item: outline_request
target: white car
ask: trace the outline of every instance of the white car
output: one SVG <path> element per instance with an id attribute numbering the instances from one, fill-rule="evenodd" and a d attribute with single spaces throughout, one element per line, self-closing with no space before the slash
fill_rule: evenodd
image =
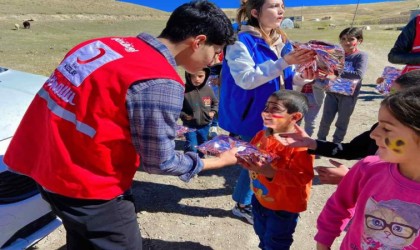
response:
<path id="1" fill-rule="evenodd" d="M 18 126 L 20 121 L 33 98 L 46 80 L 47 77 L 4 68 L 0 66 L 0 178 L 0 249 L 25 249 L 30 247 L 61 225 L 61 220 L 53 214 L 48 204 L 42 198 L 37 189 L 35 182 L 28 177 L 11 172 L 3 162 L 3 157 L 12 137 Z"/>

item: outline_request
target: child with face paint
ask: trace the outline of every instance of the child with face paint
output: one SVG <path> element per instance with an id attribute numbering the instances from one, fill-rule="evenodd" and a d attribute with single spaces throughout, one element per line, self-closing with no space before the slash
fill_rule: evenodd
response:
<path id="1" fill-rule="evenodd" d="M 381 103 L 378 116 L 378 126 L 369 134 L 378 146 L 377 155 L 367 157 L 356 164 L 343 179 L 338 186 L 337 191 L 329 198 L 317 221 L 318 232 L 315 237 L 318 250 L 329 249 L 334 240 L 352 217 L 352 222 L 341 245 L 340 249 L 420 249 L 420 243 L 419 233 L 420 227 L 420 136 L 420 87 L 413 87 L 388 96 Z"/>
<path id="2" fill-rule="evenodd" d="M 333 135 L 333 142 L 340 143 L 345 137 L 350 119 L 355 107 L 367 66 L 368 56 L 365 52 L 359 51 L 358 46 L 363 40 L 362 28 L 345 28 L 339 35 L 340 43 L 345 52 L 345 61 L 344 72 L 338 77 L 349 79 L 357 79 L 359 81 L 354 91 L 353 95 L 349 96 L 331 92 L 327 92 L 324 102 L 323 112 L 317 136 L 319 140 L 326 140 L 332 123 L 337 114 L 337 120 L 335 124 L 336 129 Z"/>
<path id="3" fill-rule="evenodd" d="M 270 163 L 262 162 L 257 158 L 246 160 L 237 160 L 248 171 L 251 179 L 251 188 L 254 194 L 252 198 L 252 210 L 254 221 L 254 229 L 260 240 L 259 248 L 264 249 L 289 249 L 293 241 L 293 237 L 299 214 L 307 209 L 307 204 L 314 175 L 313 170 L 314 157 L 307 153 L 307 148 L 293 148 L 282 145 L 273 135 L 277 133 L 295 133 L 295 124 L 300 121 L 308 109 L 308 101 L 302 93 L 290 90 L 271 93 L 261 114 L 266 130 L 259 131 L 251 141 L 259 150 L 270 153 L 275 159 Z"/>
<path id="4" fill-rule="evenodd" d="M 239 25 L 238 40 L 232 45 L 227 46 L 221 73 L 220 100 L 218 118 L 220 127 L 245 141 L 250 141 L 258 132 L 264 128 L 260 114 L 264 107 L 265 102 L 272 93 L 283 88 L 292 89 L 294 84 L 301 86 L 310 81 L 315 77 L 313 69 L 307 69 L 301 73 L 295 71 L 295 65 L 311 62 L 317 56 L 314 51 L 306 49 L 294 49 L 286 34 L 280 29 L 280 25 L 285 15 L 285 8 L 283 0 L 248 0 L 242 1 L 237 13 L 237 21 Z M 232 211 L 234 215 L 253 223 L 250 203 L 252 194 L 248 172 L 244 170 L 240 172 L 232 197 L 236 204 Z"/>
<path id="5" fill-rule="evenodd" d="M 297 133 L 289 134 L 280 136 L 276 136 L 283 144 L 292 147 L 308 147 L 308 153 L 328 157 L 339 159 L 353 160 L 358 159 L 375 154 L 378 148 L 374 140 L 370 138 L 370 134 L 376 127 L 379 123 L 375 123 L 370 129 L 356 136 L 349 143 L 336 143 L 327 141 L 323 141 L 310 138 L 301 127 L 296 126 Z M 338 184 L 347 173 L 349 169 L 341 163 L 331 159 L 330 162 L 334 167 L 326 166 L 318 166 L 314 169 L 318 172 L 318 176 L 322 184 Z M 420 86 L 420 70 L 413 70 L 397 77 L 391 87 L 392 92 L 400 91 L 411 87 Z"/>

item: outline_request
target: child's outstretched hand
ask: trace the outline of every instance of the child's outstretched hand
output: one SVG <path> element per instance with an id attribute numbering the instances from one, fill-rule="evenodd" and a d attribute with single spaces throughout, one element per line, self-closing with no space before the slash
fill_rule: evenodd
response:
<path id="1" fill-rule="evenodd" d="M 380 84 L 384 82 L 386 80 L 382 77 L 378 77 L 376 80 L 376 84 Z"/>
<path id="2" fill-rule="evenodd" d="M 317 241 L 316 249 L 319 250 L 331 250 L 331 248 L 325 245 L 318 242 Z"/>
<path id="3" fill-rule="evenodd" d="M 295 131 L 297 132 L 291 133 L 278 133 L 274 134 L 274 137 L 284 145 L 286 146 L 295 147 L 307 147 L 310 149 L 316 149 L 317 145 L 316 144 L 316 140 L 312 139 L 299 125 L 295 124 Z"/>
<path id="4" fill-rule="evenodd" d="M 349 169 L 339 162 L 338 162 L 331 159 L 329 161 L 334 167 L 317 166 L 315 169 L 317 172 L 319 176 L 320 182 L 323 184 L 332 184 L 336 185 L 340 183 L 344 176 L 348 173 Z"/>
<path id="5" fill-rule="evenodd" d="M 186 116 L 185 114 L 184 119 L 189 121 L 193 119 L 193 116 L 187 115 Z"/>
<path id="6" fill-rule="evenodd" d="M 318 75 L 317 71 L 314 70 L 313 67 L 308 67 L 310 68 L 306 68 L 302 71 L 301 76 L 303 79 L 312 80 L 313 80 L 318 77 Z"/>
<path id="7" fill-rule="evenodd" d="M 210 118 L 213 119 L 215 115 L 215 112 L 214 111 L 210 111 L 209 114 Z"/>
<path id="8" fill-rule="evenodd" d="M 273 178 L 275 174 L 275 170 L 273 169 L 269 163 L 263 160 L 257 156 L 251 156 L 244 159 L 242 159 L 238 158 L 238 164 L 242 165 L 245 168 L 251 171 L 253 171 L 263 175 L 268 178 Z"/>

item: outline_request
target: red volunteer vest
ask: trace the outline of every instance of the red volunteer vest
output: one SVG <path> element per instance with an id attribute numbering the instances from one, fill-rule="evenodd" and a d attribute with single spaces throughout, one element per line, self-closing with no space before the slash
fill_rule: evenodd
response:
<path id="1" fill-rule="evenodd" d="M 108 200 L 114 198 L 130 188 L 134 174 L 140 164 L 140 160 L 131 141 L 130 128 L 126 106 L 126 93 L 131 84 L 140 80 L 163 78 L 175 80 L 184 85 L 176 71 L 168 62 L 164 56 L 137 37 L 111 37 L 87 41 L 73 48 L 66 56 L 35 97 L 25 114 L 9 146 L 3 161 L 13 170 L 31 177 L 49 191 L 72 198 Z"/>
<path id="2" fill-rule="evenodd" d="M 417 15 L 416 20 L 416 33 L 415 38 L 413 42 L 411 53 L 420 53 L 420 15 Z M 417 70 L 420 69 L 420 65 L 406 65 L 403 69 L 401 73 L 402 74 L 406 73 L 413 70 Z"/>

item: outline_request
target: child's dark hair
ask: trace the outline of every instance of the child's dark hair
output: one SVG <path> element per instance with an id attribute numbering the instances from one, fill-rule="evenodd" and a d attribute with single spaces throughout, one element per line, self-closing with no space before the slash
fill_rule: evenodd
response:
<path id="1" fill-rule="evenodd" d="M 308 101 L 305 95 L 300 92 L 291 90 L 280 90 L 271 94 L 270 97 L 274 97 L 277 101 L 281 101 L 286 109 L 288 114 L 293 114 L 291 113 L 299 112 L 303 114 L 302 118 L 307 112 L 308 110 Z"/>
<path id="2" fill-rule="evenodd" d="M 202 0 L 197 1 L 191 1 L 180 6 L 173 11 L 165 27 L 159 37 L 161 38 L 165 38 L 174 43 L 180 42 L 190 37 L 194 37 L 202 34 L 207 36 L 206 45 L 226 45 L 233 44 L 235 37 L 231 22 L 224 12 L 214 4 L 210 2 Z"/>
<path id="3" fill-rule="evenodd" d="M 340 40 L 343 36 L 348 36 L 357 38 L 359 40 L 363 40 L 363 30 L 362 28 L 352 27 L 347 27 L 349 28 L 345 28 L 339 35 Z"/>
<path id="4" fill-rule="evenodd" d="M 388 96 L 381 102 L 381 106 L 387 108 L 392 115 L 400 122 L 406 126 L 414 130 L 416 134 L 420 136 L 420 87 L 417 86 L 406 89 L 400 91 L 395 93 Z"/>
<path id="5" fill-rule="evenodd" d="M 395 79 L 395 82 L 403 89 L 409 88 L 412 87 L 420 86 L 420 70 L 413 70 L 401 75 Z"/>

